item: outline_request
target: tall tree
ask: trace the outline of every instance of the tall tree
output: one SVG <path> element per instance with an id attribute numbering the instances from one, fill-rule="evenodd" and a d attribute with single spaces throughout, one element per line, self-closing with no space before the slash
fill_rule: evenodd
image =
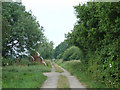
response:
<path id="1" fill-rule="evenodd" d="M 44 42 L 42 42 L 42 44 L 38 49 L 38 51 L 43 58 L 46 59 L 52 59 L 53 57 L 53 42 L 51 40 L 50 42 L 45 38 L 44 37 Z"/>
<path id="2" fill-rule="evenodd" d="M 43 32 L 44 31 L 42 26 L 41 28 L 39 24 L 39 23 L 40 22 L 36 21 L 36 17 L 31 14 L 33 13 L 25 11 L 25 7 L 20 3 L 14 2 L 4 2 L 2 7 L 2 11 L 3 25 L 2 23 L 3 30 L 2 35 L 3 33 L 3 44 L 2 42 L 3 46 L 3 55 L 4 57 L 10 55 L 11 57 L 11 55 L 15 56 L 19 56 L 26 52 L 26 53 L 30 53 L 32 49 L 37 49 L 39 45 L 41 45 L 44 35 Z"/>

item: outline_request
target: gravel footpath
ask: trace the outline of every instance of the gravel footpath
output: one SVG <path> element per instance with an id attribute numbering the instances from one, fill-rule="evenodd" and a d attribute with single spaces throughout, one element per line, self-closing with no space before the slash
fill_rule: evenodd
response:
<path id="1" fill-rule="evenodd" d="M 47 73 L 43 73 L 44 75 L 48 77 L 46 81 L 44 83 L 41 88 L 57 88 L 57 84 L 58 78 L 59 75 L 63 75 L 67 77 L 69 82 L 70 86 L 71 89 L 76 88 L 80 88 L 80 90 L 83 89 L 81 90 L 85 90 L 85 88 L 79 81 L 75 76 L 71 76 L 70 73 L 63 68 L 59 66 L 64 72 L 62 73 L 55 72 L 55 68 L 52 64 L 52 68 L 51 72 Z M 40 88 L 40 90 L 41 90 L 41 89 Z"/>

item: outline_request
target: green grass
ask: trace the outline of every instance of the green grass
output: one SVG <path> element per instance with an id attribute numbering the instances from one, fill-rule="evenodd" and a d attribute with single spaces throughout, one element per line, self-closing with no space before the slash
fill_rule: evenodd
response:
<path id="1" fill-rule="evenodd" d="M 69 82 L 66 76 L 62 75 L 59 75 L 58 79 L 57 88 L 71 88 L 69 86 Z"/>
<path id="2" fill-rule="evenodd" d="M 54 62 L 51 63 L 54 65 L 56 72 L 63 73 L 64 71 L 58 66 L 60 65 L 58 65 Z"/>
<path id="3" fill-rule="evenodd" d="M 5 88 L 40 88 L 40 87 L 47 78 L 47 77 L 43 75 L 43 72 L 50 72 L 51 70 L 51 68 L 46 66 L 38 65 L 33 65 L 35 66 L 31 65 L 33 66 L 9 66 L 3 67 L 2 74 L 2 87 Z"/>
<path id="4" fill-rule="evenodd" d="M 109 88 L 107 87 L 103 84 L 99 83 L 95 80 L 93 79 L 95 78 L 93 78 L 91 73 L 85 72 L 84 68 L 85 70 L 85 68 L 81 63 L 80 61 L 73 60 L 71 61 L 66 61 L 62 63 L 58 63 L 58 64 L 70 72 L 71 74 L 76 76 L 85 87 L 90 88 Z"/>

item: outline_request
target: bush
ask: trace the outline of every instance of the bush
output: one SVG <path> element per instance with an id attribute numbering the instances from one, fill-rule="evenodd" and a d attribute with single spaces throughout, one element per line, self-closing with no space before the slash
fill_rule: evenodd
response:
<path id="1" fill-rule="evenodd" d="M 63 57 L 64 62 L 65 61 L 72 60 L 78 60 L 82 58 L 83 56 L 82 52 L 78 47 L 74 46 L 73 46 L 69 48 L 64 52 Z"/>
<path id="2" fill-rule="evenodd" d="M 22 65 L 28 65 L 30 63 L 29 60 L 27 60 L 24 58 L 20 60 L 19 64 Z"/>
<path id="3" fill-rule="evenodd" d="M 3 58 L 2 61 L 2 66 L 7 66 L 5 65 L 9 66 L 7 65 L 11 66 L 12 65 L 18 66 L 16 65 L 22 65 L 26 66 L 33 65 L 38 65 L 38 63 L 37 62 L 33 62 L 31 57 L 22 58 L 18 58 L 6 57 L 8 58 Z"/>
<path id="4" fill-rule="evenodd" d="M 57 59 L 61 59 L 63 55 L 64 54 L 59 54 L 57 57 Z"/>
<path id="5" fill-rule="evenodd" d="M 4 58 L 3 56 L 2 61 L 2 66 L 11 65 L 12 65 L 18 61 L 14 58 L 10 57 Z"/>

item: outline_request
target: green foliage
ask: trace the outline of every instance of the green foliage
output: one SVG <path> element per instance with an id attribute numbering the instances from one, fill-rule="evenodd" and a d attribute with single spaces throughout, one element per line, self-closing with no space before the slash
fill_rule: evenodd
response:
<path id="1" fill-rule="evenodd" d="M 45 37 L 43 31 L 44 33 L 44 30 L 42 26 L 40 26 L 38 21 L 37 21 L 35 16 L 33 16 L 31 12 L 29 12 L 25 11 L 25 7 L 20 3 L 14 2 L 3 2 L 2 7 L 2 20 L 3 18 L 2 23 L 3 23 L 2 25 L 3 33 L 2 31 L 3 37 L 2 41 L 3 47 L 2 53 L 4 57 L 9 56 L 19 56 L 24 52 L 28 54 L 32 52 L 30 51 L 36 50 L 37 52 L 37 49 L 41 46 L 43 46 L 46 42 L 47 44 L 47 41 Z"/>
<path id="2" fill-rule="evenodd" d="M 48 68 L 52 69 L 51 61 L 49 60 L 45 60 L 46 64 Z"/>
<path id="3" fill-rule="evenodd" d="M 8 58 L 3 58 L 2 61 L 2 66 L 26 66 L 35 65 L 39 65 L 39 63 L 35 62 L 33 62 L 31 57 L 23 58 L 18 58 L 6 57 Z"/>
<path id="4" fill-rule="evenodd" d="M 54 54 L 53 49 L 53 42 L 51 40 L 50 42 L 45 39 L 45 40 L 42 45 L 38 48 L 38 51 L 43 58 L 46 59 L 52 59 L 53 57 L 53 52 Z"/>
<path id="5" fill-rule="evenodd" d="M 92 75 L 96 81 L 102 83 L 108 87 L 112 87 L 116 88 L 120 86 L 120 82 L 119 84 L 120 78 L 118 74 L 119 72 L 119 65 L 120 59 L 119 55 L 120 51 L 119 52 L 120 46 L 120 26 L 119 28 L 120 22 L 120 2 L 115 3 L 111 2 L 88 2 L 87 4 L 79 5 L 74 7 L 76 12 L 76 16 L 78 19 L 77 23 L 74 26 L 74 28 L 72 32 L 66 35 L 67 41 L 69 44 L 70 45 L 74 45 L 78 47 L 82 50 L 84 58 L 84 59 L 81 60 L 84 65 L 84 66 L 88 66 L 86 71 L 85 72 L 89 71 Z"/>
<path id="6" fill-rule="evenodd" d="M 36 18 L 32 13 L 31 11 L 27 12 L 26 10 L 25 12 L 25 6 L 22 5 L 22 3 L 14 2 L 3 2 L 2 5 L 2 47 L 2 56 L 7 59 L 3 59 L 3 64 L 4 62 L 6 63 L 7 61 L 11 66 L 14 62 L 14 58 L 20 58 L 15 60 L 16 62 L 16 60 L 20 61 L 21 60 L 20 64 L 25 64 L 25 61 L 27 65 L 27 63 L 30 61 L 22 60 L 20 59 L 23 58 L 23 55 L 35 55 L 37 50 L 40 53 L 43 58 L 47 59 L 51 59 L 53 55 L 53 42 L 49 42 L 44 35 L 44 29 L 39 23 L 36 19 Z M 8 56 L 11 56 L 11 59 L 8 61 L 7 60 L 9 59 Z M 31 64 L 33 64 L 32 62 Z"/>
<path id="7" fill-rule="evenodd" d="M 73 60 L 80 60 L 83 56 L 81 51 L 78 47 L 74 46 L 71 47 L 67 49 L 66 50 L 63 55 L 63 59 L 64 61 Z"/>
<path id="8" fill-rule="evenodd" d="M 70 72 L 71 74 L 76 76 L 80 81 L 84 86 L 85 84 L 85 87 L 90 88 L 110 88 L 106 86 L 102 83 L 100 82 L 99 82 L 94 79 L 95 77 L 92 75 L 93 74 L 87 71 L 87 66 L 83 66 L 85 65 L 83 64 L 78 60 L 65 61 L 61 63 L 58 63 L 59 61 L 58 59 L 57 63 L 61 66 Z M 95 68 L 95 66 L 92 67 Z"/>
<path id="9" fill-rule="evenodd" d="M 34 50 L 31 50 L 31 51 L 30 55 L 33 56 L 34 56 L 38 53 Z"/>
<path id="10" fill-rule="evenodd" d="M 62 62 L 63 64 L 63 59 L 58 59 L 53 62 L 57 63 L 59 66 Z"/>
<path id="11" fill-rule="evenodd" d="M 17 60 L 10 57 L 4 58 L 3 56 L 2 63 L 3 66 L 9 65 L 12 65 L 17 62 Z"/>
<path id="12" fill-rule="evenodd" d="M 60 53 L 57 57 L 57 59 L 61 59 L 63 55 L 61 54 Z"/>
<path id="13" fill-rule="evenodd" d="M 19 63 L 19 65 L 24 65 L 25 66 L 30 64 L 30 61 L 25 58 L 22 58 Z M 31 63 L 32 63 L 32 62 L 31 61 Z"/>
<path id="14" fill-rule="evenodd" d="M 59 59 L 63 57 L 63 54 L 65 50 L 69 47 L 66 41 L 62 42 L 54 49 L 54 56 L 52 56 L 56 59 Z"/>

